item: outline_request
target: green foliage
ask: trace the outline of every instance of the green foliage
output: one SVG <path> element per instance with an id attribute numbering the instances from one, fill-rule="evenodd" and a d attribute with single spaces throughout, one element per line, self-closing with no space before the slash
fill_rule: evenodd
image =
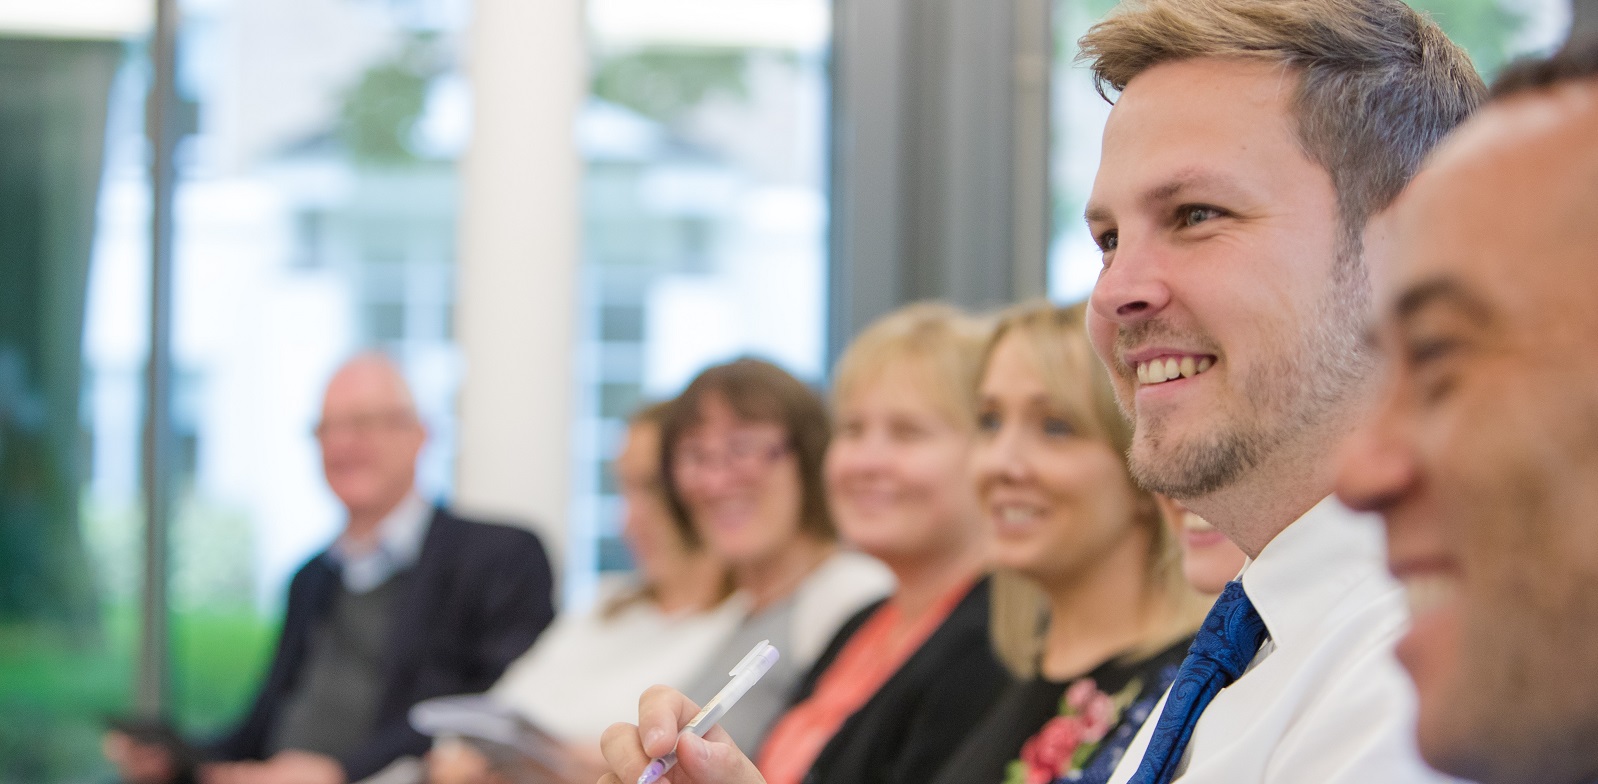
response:
<path id="1" fill-rule="evenodd" d="M 338 134 L 356 161 L 363 164 L 390 165 L 411 163 L 417 160 L 410 141 L 412 132 L 425 107 L 428 84 L 441 71 L 440 52 L 436 35 L 416 34 L 404 43 L 396 56 L 370 67 L 345 96 L 339 119 Z"/>
<path id="2" fill-rule="evenodd" d="M 175 711 L 186 731 L 206 737 L 230 726 L 242 715 L 265 672 L 278 629 L 277 619 L 261 618 L 250 608 L 232 610 L 200 609 L 187 611 L 175 616 L 171 627 Z"/>
<path id="3" fill-rule="evenodd" d="M 0 781 L 19 783 L 85 780 L 103 770 L 98 749 L 104 718 L 129 710 L 137 623 L 137 608 L 125 607 L 107 613 L 103 645 L 86 649 L 71 638 L 52 632 L 49 627 L 31 623 L 0 625 L 0 731 Z"/>
<path id="4" fill-rule="evenodd" d="M 602 99 L 631 109 L 645 116 L 664 122 L 673 122 L 713 94 L 742 99 L 749 95 L 744 73 L 751 55 L 749 50 L 669 47 L 659 47 L 636 50 L 600 57 L 595 64 L 592 93 Z"/>
<path id="5" fill-rule="evenodd" d="M 130 711 L 139 612 L 134 604 L 124 604 L 107 609 L 102 645 L 87 650 L 68 638 L 31 625 L 0 625 L 0 781 L 17 784 L 105 779 L 107 773 L 98 748 L 105 718 Z M 249 609 L 230 611 L 198 610 L 179 614 L 172 619 L 175 712 L 185 730 L 203 738 L 238 718 L 263 672 L 276 630 L 276 620 L 262 619 Z"/>
<path id="6" fill-rule="evenodd" d="M 1515 53 L 1513 49 L 1514 39 L 1528 22 L 1528 12 L 1524 10 L 1512 10 L 1498 0 L 1405 0 L 1413 7 L 1429 14 L 1450 38 L 1467 50 L 1478 70 L 1490 79 Z"/>

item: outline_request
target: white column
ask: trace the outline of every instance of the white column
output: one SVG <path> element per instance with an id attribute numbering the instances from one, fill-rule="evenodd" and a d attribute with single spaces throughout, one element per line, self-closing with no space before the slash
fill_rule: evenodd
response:
<path id="1" fill-rule="evenodd" d="M 456 316 L 457 337 L 467 363 L 461 392 L 456 504 L 465 511 L 532 522 L 557 566 L 566 560 L 572 428 L 581 172 L 573 126 L 585 88 L 581 0 L 475 0 L 469 51 L 474 110 L 472 144 L 463 164 Z"/>

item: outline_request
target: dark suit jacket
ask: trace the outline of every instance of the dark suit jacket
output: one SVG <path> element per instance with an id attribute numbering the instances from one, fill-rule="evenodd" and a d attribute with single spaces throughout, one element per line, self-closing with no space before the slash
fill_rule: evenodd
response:
<path id="1" fill-rule="evenodd" d="M 464 520 L 438 508 L 434 514 L 406 589 L 394 607 L 383 684 L 374 731 L 360 747 L 340 760 L 351 782 L 373 774 L 400 756 L 425 752 L 430 742 L 411 728 L 406 717 L 411 705 L 434 696 L 484 692 L 517 656 L 526 651 L 553 617 L 551 568 L 538 538 L 524 529 Z M 285 621 L 274 658 L 263 685 L 243 723 L 208 749 L 212 759 L 232 760 L 262 759 L 269 734 L 306 662 L 317 620 L 330 608 L 341 577 L 327 551 L 302 566 L 290 584 Z"/>
<path id="2" fill-rule="evenodd" d="M 822 751 L 805 778 L 806 784 L 909 784 L 930 781 L 1012 680 L 995 657 L 989 639 L 989 583 L 985 578 L 970 591 L 929 639 L 893 674 L 867 703 L 847 720 Z M 881 605 L 880 601 L 857 614 L 846 623 L 802 683 L 793 703 L 811 695 L 822 673 L 835 660 L 849 639 Z"/>

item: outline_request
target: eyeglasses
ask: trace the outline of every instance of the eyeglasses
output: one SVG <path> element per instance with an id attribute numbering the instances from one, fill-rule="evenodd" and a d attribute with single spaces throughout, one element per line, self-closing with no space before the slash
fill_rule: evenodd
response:
<path id="1" fill-rule="evenodd" d="M 740 437 L 736 436 L 725 441 L 719 450 L 700 445 L 683 445 L 674 452 L 675 470 L 692 474 L 702 474 L 719 468 L 741 475 L 749 475 L 758 472 L 788 453 L 791 446 L 785 441 L 750 436 Z"/>
<path id="2" fill-rule="evenodd" d="M 317 423 L 312 430 L 313 435 L 317 440 L 323 441 L 344 433 L 358 437 L 368 437 L 382 431 L 394 430 L 415 423 L 415 418 L 412 414 L 401 411 L 388 411 L 386 412 L 370 412 L 325 419 Z"/>

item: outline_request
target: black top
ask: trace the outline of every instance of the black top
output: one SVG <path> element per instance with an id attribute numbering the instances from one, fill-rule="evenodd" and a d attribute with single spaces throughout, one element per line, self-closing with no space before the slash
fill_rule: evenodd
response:
<path id="1" fill-rule="evenodd" d="M 1054 682 L 1040 677 L 1013 685 L 962 744 L 942 773 L 935 780 L 935 784 L 994 784 L 1027 781 L 1028 763 L 1021 760 L 1024 745 L 1043 730 L 1046 724 L 1068 711 L 1063 704 L 1068 688 L 1082 678 Z M 1101 694 L 1122 697 L 1120 709 L 1096 749 L 1091 750 L 1087 759 L 1071 766 L 1081 771 L 1080 778 L 1067 778 L 1044 749 L 1036 749 L 1033 760 L 1043 757 L 1054 775 L 1048 781 L 1106 782 L 1134 736 L 1168 687 L 1185 656 L 1193 638 L 1187 637 L 1146 659 L 1131 661 L 1120 658 L 1103 663 L 1085 676 Z"/>
<path id="2" fill-rule="evenodd" d="M 531 645 L 553 617 L 551 569 L 539 539 L 526 529 L 463 520 L 439 508 L 432 517 L 418 558 L 392 608 L 383 655 L 381 691 L 370 696 L 375 705 L 373 726 L 353 751 L 337 756 L 351 782 L 368 777 L 401 756 L 425 753 L 431 741 L 411 728 L 406 718 L 411 705 L 434 696 L 483 692 L 496 681 L 508 665 Z M 327 616 L 342 583 L 335 560 L 324 551 L 305 564 L 291 580 L 284 624 L 272 663 L 249 712 L 237 728 L 207 748 L 209 758 L 223 760 L 263 759 L 268 751 L 268 735 L 277 725 L 288 698 L 304 677 L 319 621 Z"/>
<path id="3" fill-rule="evenodd" d="M 974 586 L 945 620 L 864 705 L 844 723 L 822 751 L 805 778 L 807 784 L 847 784 L 854 782 L 881 784 L 921 784 L 934 776 L 960 742 L 1012 680 L 995 658 L 988 638 L 989 584 L 985 578 Z M 792 704 L 796 704 L 811 695 L 822 673 L 832 664 L 852 635 L 884 604 L 879 602 L 863 610 L 847 622 L 801 684 Z"/>

